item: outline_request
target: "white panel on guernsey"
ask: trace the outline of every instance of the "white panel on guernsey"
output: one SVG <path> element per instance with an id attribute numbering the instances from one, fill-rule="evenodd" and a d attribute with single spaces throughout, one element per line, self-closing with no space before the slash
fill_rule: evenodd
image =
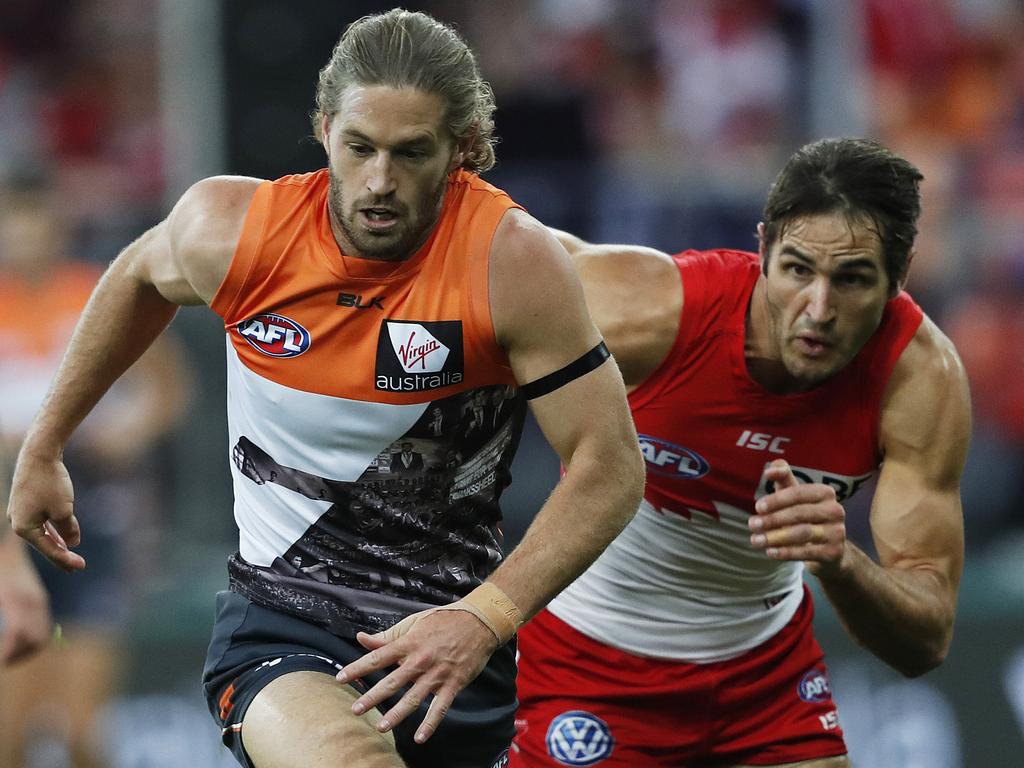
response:
<path id="1" fill-rule="evenodd" d="M 408 432 L 430 404 L 397 405 L 351 400 L 293 389 L 261 377 L 243 365 L 227 338 L 227 370 L 229 451 L 243 435 L 272 457 L 278 464 L 327 479 L 348 482 L 356 481 L 379 454 Z M 240 473 L 232 461 L 237 513 L 243 543 L 248 538 L 253 552 L 282 554 L 329 505 L 270 484 L 258 485 Z M 278 535 L 279 531 L 289 536 L 286 542 Z"/>
<path id="2" fill-rule="evenodd" d="M 331 502 L 311 499 L 278 485 L 270 483 L 259 485 L 245 477 L 232 464 L 232 471 L 235 500 L 234 513 L 240 534 L 239 552 L 242 558 L 250 564 L 266 567 L 285 552 L 331 506 Z"/>
<path id="3" fill-rule="evenodd" d="M 724 504 L 719 506 L 720 520 L 693 510 L 691 520 L 673 512 L 660 512 L 645 499 L 630 524 L 581 577 L 548 604 L 551 612 L 585 634 L 607 644 L 639 655 L 703 663 L 733 658 L 769 639 L 789 621 L 802 600 L 802 563 L 773 561 L 750 547 L 745 512 Z"/>

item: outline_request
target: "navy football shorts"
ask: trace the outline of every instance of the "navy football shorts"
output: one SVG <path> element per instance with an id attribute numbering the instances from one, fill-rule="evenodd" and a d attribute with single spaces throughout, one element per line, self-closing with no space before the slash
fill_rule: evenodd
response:
<path id="1" fill-rule="evenodd" d="M 240 725 L 249 705 L 262 688 L 281 675 L 297 671 L 318 671 L 333 677 L 341 667 L 363 656 L 367 651 L 352 638 L 341 638 L 307 621 L 257 605 L 237 593 L 224 591 L 217 594 L 217 614 L 203 674 L 204 692 L 211 712 L 222 730 L 223 740 L 242 766 L 254 768 L 242 744 Z M 449 711 L 430 740 L 419 746 L 412 739 L 427 710 L 430 699 L 393 729 L 398 752 L 410 768 L 499 768 L 506 764 L 508 748 L 514 734 L 514 717 L 517 705 L 515 693 L 515 641 L 497 650 L 479 676 L 456 697 Z M 370 687 L 386 675 L 384 671 L 365 676 L 364 680 Z M 384 713 L 401 697 L 401 693 L 378 707 Z"/>

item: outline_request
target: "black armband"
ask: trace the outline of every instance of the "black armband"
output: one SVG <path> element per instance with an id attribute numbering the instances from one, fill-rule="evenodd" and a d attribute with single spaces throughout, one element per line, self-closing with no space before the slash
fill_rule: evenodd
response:
<path id="1" fill-rule="evenodd" d="M 541 378 L 522 386 L 520 391 L 526 399 L 533 399 L 547 394 L 599 367 L 610 355 L 603 339 L 598 345 L 580 357 L 558 370 Z"/>

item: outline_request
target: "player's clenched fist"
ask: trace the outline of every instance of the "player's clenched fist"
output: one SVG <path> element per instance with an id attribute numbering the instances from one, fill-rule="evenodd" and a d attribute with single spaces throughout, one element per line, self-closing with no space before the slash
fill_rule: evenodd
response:
<path id="1" fill-rule="evenodd" d="M 749 520 L 752 547 L 765 551 L 769 558 L 784 560 L 804 560 L 814 574 L 826 568 L 840 568 L 846 548 L 845 510 L 837 500 L 834 488 L 818 483 L 801 484 L 795 477 L 789 464 L 783 460 L 776 460 L 765 467 L 764 479 L 774 486 L 774 491 L 758 500 L 755 505 L 755 513 Z"/>

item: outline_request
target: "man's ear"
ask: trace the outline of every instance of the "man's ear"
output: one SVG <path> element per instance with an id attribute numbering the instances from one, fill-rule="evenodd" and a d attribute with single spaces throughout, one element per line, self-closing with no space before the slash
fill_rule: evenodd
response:
<path id="1" fill-rule="evenodd" d="M 758 251 L 761 261 L 763 275 L 767 276 L 768 268 L 768 247 L 765 240 L 765 228 L 763 222 L 759 222 L 757 225 L 758 245 Z"/>
<path id="2" fill-rule="evenodd" d="M 454 172 L 457 169 L 462 166 L 470 151 L 474 137 L 471 135 L 456 141 L 452 156 L 448 166 L 448 173 Z"/>
<path id="3" fill-rule="evenodd" d="M 326 114 L 321 115 L 320 130 L 320 143 L 324 148 L 329 160 L 330 156 L 329 141 L 330 119 Z"/>
<path id="4" fill-rule="evenodd" d="M 903 268 L 902 273 L 895 284 L 890 287 L 890 299 L 894 297 L 905 288 L 908 280 L 910 267 L 913 260 L 917 253 L 916 248 L 912 248 L 908 254 L 906 262 Z"/>

